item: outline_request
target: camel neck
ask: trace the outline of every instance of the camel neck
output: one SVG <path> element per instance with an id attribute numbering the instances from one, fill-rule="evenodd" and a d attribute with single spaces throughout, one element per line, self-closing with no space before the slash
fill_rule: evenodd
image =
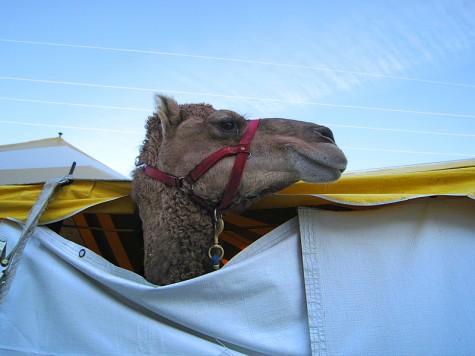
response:
<path id="1" fill-rule="evenodd" d="M 161 182 L 152 179 L 142 174 L 134 179 L 145 180 L 139 184 L 134 184 L 134 193 L 143 223 L 144 243 L 144 263 L 146 279 L 153 283 L 162 285 L 196 277 L 212 270 L 211 262 L 207 254 L 210 246 L 213 242 L 214 232 L 214 220 L 211 213 L 191 199 L 189 195 L 177 188 L 168 186 Z"/>

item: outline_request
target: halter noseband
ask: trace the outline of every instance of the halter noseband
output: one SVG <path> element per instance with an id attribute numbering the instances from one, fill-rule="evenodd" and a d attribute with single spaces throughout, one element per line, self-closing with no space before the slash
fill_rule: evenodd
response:
<path id="1" fill-rule="evenodd" d="M 222 148 L 209 156 L 202 161 L 184 177 L 178 177 L 160 170 L 156 168 L 148 166 L 145 167 L 145 174 L 170 186 L 182 188 L 184 180 L 192 186 L 198 181 L 198 179 L 202 176 L 218 162 L 227 156 L 236 155 L 235 161 L 221 204 L 215 209 L 219 212 L 223 211 L 232 204 L 239 188 L 243 174 L 246 160 L 251 156 L 250 145 L 259 124 L 259 119 L 255 120 L 249 120 L 247 127 L 239 143 L 239 144 Z"/>

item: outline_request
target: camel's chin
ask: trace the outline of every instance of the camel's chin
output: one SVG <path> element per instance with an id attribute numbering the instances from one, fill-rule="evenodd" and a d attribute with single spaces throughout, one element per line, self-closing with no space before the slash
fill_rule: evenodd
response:
<path id="1" fill-rule="evenodd" d="M 337 152 L 333 151 L 331 155 L 322 155 L 321 152 L 316 155 L 310 155 L 299 153 L 297 157 L 295 157 L 295 167 L 300 174 L 300 179 L 309 183 L 327 183 L 335 181 L 340 178 L 342 173 L 346 168 L 347 163 L 346 158 L 338 148 Z"/>
<path id="2" fill-rule="evenodd" d="M 342 171 L 339 169 L 318 165 L 318 167 L 312 166 L 313 170 L 309 170 L 305 172 L 301 172 L 301 180 L 308 183 L 328 183 L 333 182 L 340 179 Z"/>

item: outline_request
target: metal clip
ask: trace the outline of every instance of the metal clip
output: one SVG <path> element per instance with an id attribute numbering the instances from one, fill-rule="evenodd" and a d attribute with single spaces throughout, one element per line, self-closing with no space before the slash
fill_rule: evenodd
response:
<path id="1" fill-rule="evenodd" d="M 219 236 L 224 229 L 224 222 L 220 214 L 219 218 L 217 212 L 215 209 L 214 214 L 215 223 L 214 221 L 215 228 L 214 237 L 214 241 L 213 245 L 209 248 L 208 253 L 209 258 L 213 261 L 213 269 L 218 270 L 220 266 L 220 262 L 224 255 L 224 251 L 223 247 L 219 243 Z"/>

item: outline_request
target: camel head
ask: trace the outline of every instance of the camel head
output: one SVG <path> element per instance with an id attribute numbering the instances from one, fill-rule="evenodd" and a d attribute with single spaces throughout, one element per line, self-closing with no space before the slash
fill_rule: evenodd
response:
<path id="1" fill-rule="evenodd" d="M 337 180 L 348 164 L 345 156 L 335 143 L 331 129 L 316 124 L 284 119 L 261 119 L 250 146 L 251 154 L 246 163 L 241 183 L 230 209 L 243 209 L 266 194 L 280 190 L 300 180 L 313 183 L 324 183 Z M 160 95 L 156 97 L 157 107 L 156 112 L 148 119 L 146 137 L 137 164 L 156 168 L 177 177 L 184 177 L 204 159 L 221 148 L 238 144 L 249 122 L 242 116 L 230 110 L 217 110 L 206 104 L 190 104 L 180 105 L 172 98 Z M 198 180 L 192 187 L 186 186 L 184 188 L 211 206 L 217 206 L 223 197 L 236 156 L 229 156 L 219 161 Z"/>

